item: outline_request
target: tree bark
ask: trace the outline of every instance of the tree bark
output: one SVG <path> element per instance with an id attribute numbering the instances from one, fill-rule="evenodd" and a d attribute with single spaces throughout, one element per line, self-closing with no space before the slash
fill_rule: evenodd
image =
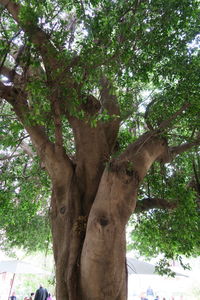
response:
<path id="1" fill-rule="evenodd" d="M 54 157 L 54 164 L 47 162 L 50 176 L 54 175 L 52 198 L 52 226 L 54 254 L 56 266 L 57 300 L 127 300 L 127 294 L 126 244 L 125 233 L 125 227 L 131 214 L 135 211 L 137 192 L 138 188 L 144 177 L 154 161 L 166 156 L 166 142 L 161 138 L 156 137 L 149 134 L 145 134 L 137 141 L 128 147 L 123 154 L 107 163 L 104 167 L 99 163 L 102 169 L 89 170 L 94 173 L 90 181 L 89 176 L 84 194 L 83 185 L 81 181 L 80 172 L 76 172 L 80 167 L 79 163 L 71 166 L 65 156 L 62 158 Z M 89 199 L 91 203 L 86 212 L 83 202 Z M 99 173 L 95 180 L 95 170 Z M 84 175 L 85 166 L 82 170 Z M 97 127 L 95 134 L 99 131 Z M 89 162 L 92 161 L 92 157 L 90 157 Z M 102 157 L 101 150 L 99 156 Z M 53 166 L 57 166 L 55 171 Z M 48 157 L 51 158 L 51 152 Z M 97 188 L 94 189 L 94 183 Z"/>
<path id="2" fill-rule="evenodd" d="M 81 199 L 75 174 L 71 177 L 71 181 L 65 193 L 65 197 L 57 191 L 57 187 L 55 185 L 52 192 L 51 211 L 51 218 L 53 241 L 53 245 L 56 268 L 56 296 L 57 300 L 85 300 L 96 299 L 123 300 L 127 299 L 127 282 L 126 259 L 126 251 L 125 228 L 128 218 L 135 206 L 136 193 L 138 182 L 134 184 L 135 178 L 128 182 L 128 186 L 132 185 L 131 189 L 128 187 L 126 182 L 121 182 L 121 178 L 107 166 L 102 177 L 96 197 L 89 214 L 89 218 L 82 215 L 81 203 Z M 122 204 L 126 201 L 127 205 Z M 62 195 L 62 199 L 58 198 Z"/>
<path id="3" fill-rule="evenodd" d="M 62 300 L 75 299 L 80 299 L 77 292 L 79 292 L 78 283 L 78 267 L 79 255 L 84 234 L 84 220 L 81 216 L 80 194 L 78 189 L 78 185 L 75 176 L 74 170 L 69 181 L 66 182 L 66 186 L 64 188 L 57 183 L 54 184 L 52 189 L 51 210 L 51 222 L 53 242 L 53 247 L 56 270 L 56 298 Z"/>
<path id="4" fill-rule="evenodd" d="M 134 177 L 128 183 L 122 182 L 118 175 L 108 167 L 104 171 L 96 197 L 89 216 L 85 238 L 81 255 L 81 268 L 80 272 L 81 280 L 81 287 L 83 299 L 91 300 L 94 299 L 102 299 L 125 300 L 127 297 L 127 287 L 126 254 L 125 227 L 128 219 L 135 206 L 136 193 L 137 189 L 137 184 Z"/>
<path id="5" fill-rule="evenodd" d="M 149 132 L 145 134 L 132 144 L 118 157 L 111 159 L 112 150 L 116 140 L 119 126 L 119 118 L 112 117 L 107 123 L 98 122 L 96 127 L 91 127 L 89 122 L 91 117 L 99 110 L 99 104 L 95 99 L 90 97 L 85 105 L 89 106 L 84 121 L 67 114 L 68 119 L 74 132 L 76 151 L 75 158 L 73 162 L 67 155 L 63 147 L 61 139 L 62 132 L 60 126 L 54 117 L 55 127 L 59 125 L 57 138 L 55 136 L 55 143 L 51 142 L 42 126 L 27 124 L 25 113 L 29 111 L 26 100 L 26 94 L 17 93 L 20 101 L 15 101 L 16 90 L 12 87 L 3 87 L 4 97 L 12 104 L 14 109 L 30 136 L 37 152 L 43 163 L 51 179 L 52 184 L 51 217 L 53 246 L 56 268 L 56 300 L 127 300 L 127 292 L 126 249 L 125 227 L 130 216 L 135 209 L 137 192 L 139 186 L 153 162 L 157 160 L 167 161 L 169 156 L 167 143 L 164 139 L 159 137 L 156 131 Z M 115 103 L 115 98 L 110 95 L 107 86 L 102 89 L 102 102 L 111 116 L 118 112 L 118 108 L 110 109 L 109 105 Z M 107 104 L 105 97 L 109 100 Z"/>

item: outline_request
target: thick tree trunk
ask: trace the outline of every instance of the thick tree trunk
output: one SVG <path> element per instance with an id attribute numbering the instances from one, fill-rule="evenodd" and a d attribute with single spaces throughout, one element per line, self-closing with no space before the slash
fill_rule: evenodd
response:
<path id="1" fill-rule="evenodd" d="M 110 161 L 104 169 L 103 173 L 95 180 L 85 186 L 85 195 L 81 180 L 86 180 L 80 176 L 80 172 L 77 171 L 78 165 L 74 166 L 68 164 L 64 155 L 62 165 L 60 158 L 54 161 L 57 167 L 52 174 L 57 175 L 53 180 L 52 207 L 52 223 L 53 243 L 56 268 L 57 300 L 127 300 L 127 277 L 125 253 L 126 255 L 125 227 L 131 214 L 135 210 L 137 191 L 140 183 L 153 162 L 157 159 L 161 159 L 165 153 L 165 143 L 162 139 L 145 135 L 142 138 L 133 144 L 119 157 Z M 87 198 L 92 205 L 88 206 Z M 93 194 L 92 199 L 90 192 L 90 187 Z M 100 169 L 96 168 L 91 171 L 93 172 Z M 61 176 L 59 180 L 56 180 L 57 176 Z M 91 196 L 85 197 L 86 194 Z M 86 204 L 87 210 L 84 209 Z"/>
<path id="2" fill-rule="evenodd" d="M 81 299 L 79 296 L 79 277 L 78 266 L 79 264 L 81 247 L 85 232 L 84 228 L 85 224 L 85 219 L 81 217 L 80 196 L 78 191 L 78 187 L 74 174 L 71 178 L 71 182 L 68 182 L 67 187 L 64 192 L 64 196 L 59 190 L 55 184 L 52 191 L 51 212 L 51 219 L 53 243 L 53 247 L 56 270 L 56 299 L 60 300 L 77 299 Z"/>
<path id="3" fill-rule="evenodd" d="M 81 286 L 83 294 L 83 299 L 91 300 L 94 299 L 104 300 L 103 299 L 123 300 L 127 299 L 126 264 L 125 254 L 126 256 L 125 227 L 129 217 L 135 206 L 136 186 L 134 183 L 135 179 L 134 176 L 129 180 L 122 181 L 120 175 L 113 171 L 108 167 L 104 171 L 96 197 L 89 216 L 87 227 L 86 235 L 81 256 Z M 133 187 L 130 189 L 130 184 Z"/>
<path id="4" fill-rule="evenodd" d="M 56 300 L 96 300 L 123 300 L 127 299 L 127 282 L 126 259 L 126 251 L 125 228 L 128 219 L 135 206 L 136 187 L 134 175 L 130 180 L 121 180 L 121 177 L 108 166 L 102 176 L 97 193 L 88 217 L 82 215 L 81 200 L 75 175 L 71 177 L 71 182 L 65 192 L 65 198 L 56 186 L 54 186 L 52 196 L 52 222 L 53 244 L 56 267 Z M 62 200 L 58 198 L 62 196 Z M 123 204 L 126 200 L 126 205 Z"/>

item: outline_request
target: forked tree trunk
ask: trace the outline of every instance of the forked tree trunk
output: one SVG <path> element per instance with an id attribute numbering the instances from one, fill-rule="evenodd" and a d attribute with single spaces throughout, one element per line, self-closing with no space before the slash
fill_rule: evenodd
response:
<path id="1" fill-rule="evenodd" d="M 54 170 L 51 174 L 53 179 L 52 208 L 52 222 L 53 244 L 56 267 L 57 300 L 127 300 L 126 244 L 125 235 L 125 227 L 131 214 L 135 210 L 137 192 L 139 185 L 153 162 L 157 159 L 163 158 L 165 154 L 166 144 L 164 140 L 156 137 L 145 135 L 136 142 L 128 147 L 126 151 L 117 158 L 112 160 L 105 166 L 97 180 L 98 184 L 96 188 L 92 185 L 86 185 L 84 190 L 79 171 L 76 165 L 69 167 L 65 156 L 55 158 L 54 152 L 54 160 L 55 166 Z M 85 189 L 90 198 L 85 197 Z M 88 198 L 91 204 L 90 209 L 87 200 Z M 95 170 L 91 170 L 91 171 L 95 177 Z M 66 164 L 66 172 L 65 167 L 64 161 Z"/>
<path id="2" fill-rule="evenodd" d="M 139 186 L 153 162 L 169 156 L 166 141 L 158 136 L 156 132 L 150 132 L 143 135 L 135 142 L 129 145 L 125 151 L 117 157 L 112 159 L 112 149 L 116 140 L 119 124 L 115 119 L 105 123 L 101 122 L 94 128 L 86 121 L 80 120 L 73 117 L 68 117 L 74 133 L 76 148 L 76 155 L 74 160 L 68 157 L 60 141 L 60 123 L 56 131 L 56 143 L 50 142 L 43 128 L 36 125 L 31 127 L 25 126 L 30 135 L 33 143 L 51 179 L 52 185 L 51 217 L 52 223 L 53 246 L 56 268 L 56 300 L 127 300 L 127 284 L 125 227 L 131 214 L 135 210 L 137 191 Z M 95 111 L 100 108 L 95 106 Z"/>
<path id="3" fill-rule="evenodd" d="M 101 103 L 92 96 L 88 96 L 87 101 L 80 101 L 80 108 L 85 111 L 84 121 L 71 115 L 66 110 L 66 116 L 73 130 L 76 151 L 73 159 L 67 155 L 63 145 L 62 125 L 60 107 L 65 104 L 65 99 L 55 98 L 60 94 L 57 86 L 53 89 L 51 98 L 55 129 L 55 143 L 51 142 L 46 134 L 45 128 L 41 126 L 27 123 L 24 114 L 29 112 L 29 106 L 19 91 L 17 102 L 15 93 L 11 102 L 16 113 L 28 132 L 39 156 L 43 163 L 51 179 L 52 185 L 51 217 L 52 223 L 53 246 L 56 268 L 56 300 L 127 300 L 127 287 L 125 227 L 131 214 L 135 210 L 137 190 L 144 177 L 154 161 L 168 157 L 168 148 L 165 140 L 159 137 L 158 132 L 154 131 L 144 134 L 136 141 L 128 146 L 126 150 L 118 157 L 112 158 L 120 123 L 120 119 L 112 116 L 120 116 L 115 97 L 109 93 L 111 89 L 107 80 L 102 81 Z M 107 122 L 99 121 L 95 128 L 90 125 L 91 118 L 95 118 L 101 109 L 105 109 L 111 117 Z"/>
<path id="4" fill-rule="evenodd" d="M 61 192 L 55 185 L 52 197 L 52 222 L 53 244 L 56 267 L 56 300 L 123 300 L 127 299 L 127 285 L 126 252 L 125 227 L 128 219 L 135 206 L 135 199 L 138 182 L 137 178 L 131 175 L 123 174 L 125 180 L 121 180 L 121 175 L 112 170 L 112 167 L 106 167 L 102 176 L 96 196 L 88 217 L 82 214 L 80 194 L 78 191 L 78 185 L 74 174 L 71 178 L 71 182 L 65 192 L 65 198 Z"/>

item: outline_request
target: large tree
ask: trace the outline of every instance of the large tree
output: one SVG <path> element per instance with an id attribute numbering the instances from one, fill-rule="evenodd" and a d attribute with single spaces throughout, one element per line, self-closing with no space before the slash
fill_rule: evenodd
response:
<path id="1" fill-rule="evenodd" d="M 163 212 L 169 211 L 167 220 L 162 228 L 166 233 L 170 232 L 169 220 L 177 217 L 178 213 L 171 217 L 171 212 L 174 208 L 184 220 L 189 220 L 187 214 L 198 212 L 195 202 L 199 194 L 198 147 L 200 143 L 199 126 L 199 47 L 198 43 L 199 17 L 199 0 L 174 1 L 156 0 L 113 1 L 109 0 L 100 1 L 96 0 L 86 1 L 57 0 L 29 1 L 0 0 L 1 18 L 0 48 L 1 52 L 0 80 L 0 92 L 3 120 L 7 117 L 11 122 L 9 130 L 19 136 L 12 144 L 20 146 L 29 156 L 35 159 L 34 149 L 40 160 L 40 168 L 46 170 L 51 182 L 51 223 L 56 270 L 57 300 L 96 299 L 121 300 L 127 298 L 127 276 L 125 256 L 126 250 L 125 227 L 132 213 L 151 209 L 158 224 L 162 222 Z M 16 186 L 22 177 L 26 184 L 22 191 L 22 212 L 29 187 L 28 183 L 31 176 L 30 164 L 26 162 L 24 168 L 20 167 L 21 152 L 15 153 L 9 150 L 6 155 L 11 162 L 16 155 L 14 182 L 14 190 L 6 189 L 13 177 L 3 180 L 3 186 L 7 192 L 2 199 L 8 201 L 7 194 L 11 197 L 19 192 Z M 30 185 L 33 196 L 37 195 L 37 189 L 47 182 L 39 170 Z M 187 247 L 175 247 L 175 253 L 189 254 L 199 246 L 195 244 Z M 4 123 L 3 128 L 4 147 L 15 139 L 10 134 Z M 166 239 L 166 243 L 174 241 L 177 246 L 181 244 L 174 233 L 172 240 Z M 183 198 L 189 202 L 188 209 L 183 210 Z M 188 224 L 192 230 L 197 229 L 195 221 Z M 136 207 L 137 194 L 140 187 L 140 197 Z M 168 245 L 168 258 L 172 254 Z M 36 209 L 30 203 L 30 211 Z M 5 151 L 1 159 L 5 162 Z M 18 120 L 12 117 L 14 112 Z M 15 207 L 19 201 L 15 198 Z"/>

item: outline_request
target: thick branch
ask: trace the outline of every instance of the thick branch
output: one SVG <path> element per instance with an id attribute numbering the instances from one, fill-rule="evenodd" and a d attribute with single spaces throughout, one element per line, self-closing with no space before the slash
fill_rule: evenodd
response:
<path id="1" fill-rule="evenodd" d="M 144 199 L 137 201 L 136 210 L 135 208 L 135 213 L 138 213 L 150 210 L 151 209 L 159 208 L 160 209 L 173 209 L 177 207 L 177 205 L 176 203 L 165 199 L 159 198 L 144 198 Z"/>
<path id="2" fill-rule="evenodd" d="M 7 100 L 9 103 L 13 105 L 15 101 L 18 91 L 12 87 L 10 86 L 8 86 L 4 85 L 0 80 L 0 98 Z"/>
<path id="3" fill-rule="evenodd" d="M 168 147 L 165 139 L 161 138 L 154 133 L 148 132 L 143 135 L 135 142 L 129 145 L 127 149 L 119 156 L 119 158 L 114 160 L 112 164 L 114 169 L 120 169 L 124 171 L 128 177 L 132 175 L 137 174 L 139 182 L 142 180 L 155 160 L 161 161 L 165 161 L 168 156 Z"/>
<path id="4" fill-rule="evenodd" d="M 66 179 L 72 172 L 73 167 L 71 161 L 64 151 L 64 149 L 62 149 L 62 153 L 60 153 L 60 156 L 56 156 L 55 153 L 55 147 L 53 143 L 49 141 L 48 137 L 47 136 L 43 127 L 37 125 L 35 126 L 27 126 L 25 127 L 30 136 L 33 143 L 40 158 L 41 158 L 45 165 L 46 169 L 48 172 L 52 180 L 55 184 L 64 185 L 66 185 Z"/>
<path id="5" fill-rule="evenodd" d="M 186 102 L 180 109 L 173 114 L 167 119 L 160 123 L 159 128 L 159 130 L 161 130 L 165 129 L 170 126 L 171 122 L 174 120 L 187 109 L 190 105 L 190 103 Z"/>
<path id="6" fill-rule="evenodd" d="M 108 158 L 110 154 L 109 152 L 109 148 L 105 134 L 104 129 L 101 124 L 97 124 L 97 127 L 92 127 L 90 123 L 84 120 L 80 120 L 73 117 L 69 119 L 73 129 L 74 133 L 76 148 L 76 175 L 78 179 L 79 188 L 81 192 L 84 196 L 84 213 L 87 215 L 90 210 L 92 204 L 98 188 L 100 179 L 105 166 L 104 167 L 104 163 Z"/>
<path id="7" fill-rule="evenodd" d="M 144 116 L 144 118 L 148 128 L 151 130 L 153 130 L 153 126 L 152 125 L 148 119 L 149 113 L 152 106 L 156 101 L 156 99 L 153 100 L 147 105 L 146 110 Z"/>
<path id="8" fill-rule="evenodd" d="M 59 156 L 55 157 L 55 151 L 54 144 L 50 142 L 47 136 L 43 127 L 37 125 L 31 126 L 27 124 L 27 118 L 26 114 L 30 111 L 29 110 L 26 99 L 26 95 L 22 92 L 15 88 L 10 86 L 6 86 L 0 82 L 0 97 L 8 101 L 12 105 L 15 112 L 29 134 L 35 148 L 39 156 L 43 161 L 48 172 L 52 180 L 56 183 L 60 180 L 60 185 L 66 185 L 66 178 L 70 174 L 72 174 L 72 168 L 73 170 L 72 164 L 70 160 L 62 147 L 62 151 Z M 65 172 L 63 171 L 65 168 Z M 66 168 L 63 167 L 66 166 Z"/>
<path id="9" fill-rule="evenodd" d="M 31 148 L 26 142 L 22 141 L 20 145 L 20 146 L 25 153 L 29 155 L 28 156 L 33 158 L 34 156 L 35 158 L 35 152 L 33 152 L 33 150 Z"/>
<path id="10" fill-rule="evenodd" d="M 116 96 L 112 94 L 112 85 L 109 81 L 105 76 L 102 76 L 100 81 L 101 89 L 101 102 L 103 107 L 108 111 L 109 115 L 119 115 L 120 111 L 119 112 L 119 107 L 118 105 Z"/>
<path id="11" fill-rule="evenodd" d="M 112 85 L 106 77 L 102 76 L 101 81 L 100 79 L 101 91 L 101 103 L 103 107 L 111 117 L 111 120 L 106 122 L 103 124 L 108 144 L 109 144 L 110 150 L 114 147 L 119 128 L 120 120 L 120 111 L 116 96 L 112 93 Z"/>
<path id="12" fill-rule="evenodd" d="M 60 104 L 61 106 L 59 94 L 57 90 L 55 88 L 53 92 L 52 90 L 52 95 L 50 96 L 51 104 L 52 111 L 55 128 L 55 151 L 56 151 L 59 156 L 60 154 L 60 150 L 62 154 L 63 144 L 63 139 L 62 128 L 61 111 Z"/>
<path id="13" fill-rule="evenodd" d="M 74 133 L 76 148 L 76 173 L 80 187 L 80 191 L 84 194 L 84 213 L 87 215 L 94 200 L 95 195 L 98 188 L 102 173 L 105 167 L 104 163 L 109 159 L 114 145 L 115 143 L 119 126 L 119 119 L 114 116 L 109 119 L 111 120 L 101 121 L 97 121 L 96 127 L 92 127 L 92 120 L 97 118 L 101 107 L 100 102 L 95 97 L 91 96 L 83 96 L 83 99 L 80 99 L 80 108 L 85 111 L 84 119 L 79 119 L 75 117 L 69 116 L 68 117 L 73 129 Z M 112 107 L 109 108 L 110 116 L 116 112 L 115 107 L 112 113 L 111 111 Z M 109 100 L 108 98 L 115 97 L 109 94 L 107 99 L 105 101 Z"/>
<path id="14" fill-rule="evenodd" d="M 17 22 L 19 21 L 18 17 L 19 15 L 19 7 L 20 9 L 19 5 L 12 1 L 8 0 L 0 0 L 0 4 L 1 4 L 10 12 L 13 17 Z"/>
<path id="15" fill-rule="evenodd" d="M 0 74 L 4 76 L 11 82 L 13 82 L 13 81 L 15 78 L 18 82 L 21 78 L 21 76 L 13 70 L 5 66 L 2 66 L 1 71 L 0 69 Z"/>
<path id="16" fill-rule="evenodd" d="M 200 145 L 200 132 L 197 136 L 197 137 L 193 142 L 189 142 L 182 144 L 178 146 L 170 147 L 169 150 L 170 154 L 170 158 L 171 160 L 176 156 L 182 153 L 187 151 L 196 146 Z"/>

